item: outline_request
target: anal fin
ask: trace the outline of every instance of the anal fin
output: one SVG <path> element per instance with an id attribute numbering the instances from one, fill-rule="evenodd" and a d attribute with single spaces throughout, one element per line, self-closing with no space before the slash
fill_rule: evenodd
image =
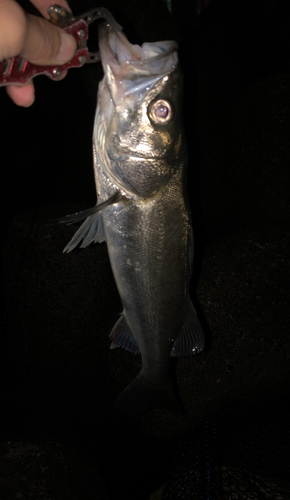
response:
<path id="1" fill-rule="evenodd" d="M 110 348 L 112 349 L 118 347 L 122 347 L 129 351 L 135 353 L 139 353 L 139 350 L 137 342 L 129 326 L 123 313 L 122 313 L 120 317 L 116 323 L 111 331 L 110 335 L 110 339 L 112 340 Z"/>

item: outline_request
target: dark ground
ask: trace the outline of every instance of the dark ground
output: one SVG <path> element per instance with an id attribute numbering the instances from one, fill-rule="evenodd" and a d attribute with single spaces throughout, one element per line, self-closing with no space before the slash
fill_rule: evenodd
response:
<path id="1" fill-rule="evenodd" d="M 1 220 L 3 299 L 1 346 L 1 379 L 0 500 L 29 499 L 59 500 L 122 499 L 154 500 L 189 499 L 265 499 L 290 500 L 289 361 L 289 265 L 290 39 L 286 4 L 279 1 L 213 1 L 196 21 L 180 1 L 173 20 L 161 1 L 103 2 L 123 26 L 131 41 L 140 42 L 177 37 L 180 43 L 180 56 L 185 77 L 185 118 L 190 152 L 189 185 L 196 241 L 196 254 L 192 293 L 206 332 L 207 348 L 201 356 L 178 359 L 176 377 L 186 412 L 181 418 L 157 409 L 139 418 L 128 418 L 113 410 L 114 399 L 138 372 L 141 358 L 121 349 L 110 351 L 108 333 L 122 310 L 108 261 L 105 243 L 68 254 L 61 253 L 76 227 L 56 224 L 51 219 L 95 204 L 91 144 L 97 84 L 102 75 L 101 65 L 71 71 L 65 80 L 56 84 L 43 77 L 35 79 L 37 100 L 30 110 L 17 108 L 1 88 Z M 83 11 L 93 3 L 70 2 L 76 13 Z"/>

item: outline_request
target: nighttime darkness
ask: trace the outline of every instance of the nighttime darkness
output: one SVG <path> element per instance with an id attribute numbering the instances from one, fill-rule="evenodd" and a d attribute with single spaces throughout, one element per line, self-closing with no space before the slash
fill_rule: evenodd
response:
<path id="1" fill-rule="evenodd" d="M 101 62 L 70 69 L 66 77 L 58 83 L 42 75 L 34 79 L 36 102 L 27 109 L 15 105 L 1 86 L 0 91 L 1 140 L 1 289 L 0 384 L 1 412 L 0 455 L 0 500 L 13 500 L 290 500 L 290 435 L 289 426 L 290 352 L 289 273 L 290 191 L 290 35 L 287 2 L 278 0 L 171 0 L 106 0 L 97 6 L 93 0 L 73 0 L 69 3 L 75 16 L 95 7 L 105 7 L 110 11 L 132 44 L 176 40 L 184 82 L 182 105 L 176 105 L 174 118 L 182 116 L 188 151 L 187 186 L 194 238 L 194 257 L 189 292 L 204 334 L 204 350 L 193 356 L 171 357 L 170 376 L 181 412 L 154 407 L 134 416 L 114 407 L 116 399 L 145 366 L 143 352 L 135 354 L 123 348 L 110 349 L 110 333 L 123 308 L 114 278 L 105 241 L 62 253 L 83 222 L 60 224 L 58 218 L 94 207 L 97 201 L 94 174 L 92 140 L 99 82 L 104 76 Z M 173 310 L 178 289 L 168 285 L 176 270 L 170 268 L 158 304 L 167 303 L 163 296 L 173 297 Z M 98 50 L 98 20 L 89 27 L 89 51 Z M 178 245 L 177 230 L 170 229 L 166 255 L 173 254 Z M 38 12 L 28 0 L 18 2 L 31 14 Z M 134 298 L 138 304 L 147 298 L 143 288 Z M 135 126 L 131 148 L 134 154 L 134 137 L 142 132 Z M 134 202 L 120 201 L 128 212 Z M 164 114 L 164 89 L 159 114 Z M 179 218 L 172 209 L 171 225 Z M 143 235 L 141 222 L 135 232 Z"/>

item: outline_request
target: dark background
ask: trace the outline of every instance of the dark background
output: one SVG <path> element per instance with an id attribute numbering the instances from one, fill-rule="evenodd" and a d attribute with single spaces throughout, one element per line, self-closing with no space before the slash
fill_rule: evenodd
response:
<path id="1" fill-rule="evenodd" d="M 176 378 L 186 412 L 181 418 L 159 409 L 134 419 L 118 414 L 113 407 L 115 398 L 140 369 L 140 358 L 122 350 L 109 351 L 108 333 L 122 309 L 111 272 L 105 243 L 66 255 L 61 251 L 76 229 L 51 222 L 53 218 L 91 206 L 96 202 L 92 165 L 91 141 L 98 83 L 102 76 L 101 64 L 70 70 L 65 80 L 55 83 L 44 77 L 35 78 L 36 100 L 30 109 L 17 108 L 8 98 L 4 89 L 0 88 L 1 144 L 1 243 L 2 251 L 1 414 L 1 498 L 89 499 L 94 498 L 130 499 L 213 498 L 290 498 L 288 406 L 289 392 L 289 234 L 290 40 L 286 2 L 270 0 L 213 1 L 197 15 L 197 3 L 173 2 L 173 17 L 162 1 L 104 2 L 133 43 L 177 38 L 180 48 L 180 59 L 185 78 L 184 115 L 190 155 L 188 181 L 195 236 L 195 265 L 191 291 L 206 334 L 206 350 L 201 356 L 177 360 Z M 94 3 L 76 1 L 69 3 L 76 14 L 89 9 Z"/>

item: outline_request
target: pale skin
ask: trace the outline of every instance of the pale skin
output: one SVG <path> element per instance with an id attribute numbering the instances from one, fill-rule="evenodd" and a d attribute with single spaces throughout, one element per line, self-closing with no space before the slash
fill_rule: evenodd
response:
<path id="1" fill-rule="evenodd" d="M 68 61 L 71 60 L 76 50 L 76 41 L 72 35 L 69 35 L 59 28 L 48 22 L 49 16 L 47 13 L 47 8 L 55 3 L 70 10 L 68 3 L 64 0 L 31 0 L 31 3 L 37 8 L 44 18 L 31 15 L 26 13 L 15 0 L 0 0 L 0 61 L 20 55 L 31 62 L 40 65 L 46 65 L 63 64 Z M 33 81 L 29 81 L 25 86 L 8 85 L 7 92 L 11 99 L 19 106 L 28 107 L 32 105 L 35 98 Z M 60 80 L 65 77 L 66 71 L 61 74 Z"/>

